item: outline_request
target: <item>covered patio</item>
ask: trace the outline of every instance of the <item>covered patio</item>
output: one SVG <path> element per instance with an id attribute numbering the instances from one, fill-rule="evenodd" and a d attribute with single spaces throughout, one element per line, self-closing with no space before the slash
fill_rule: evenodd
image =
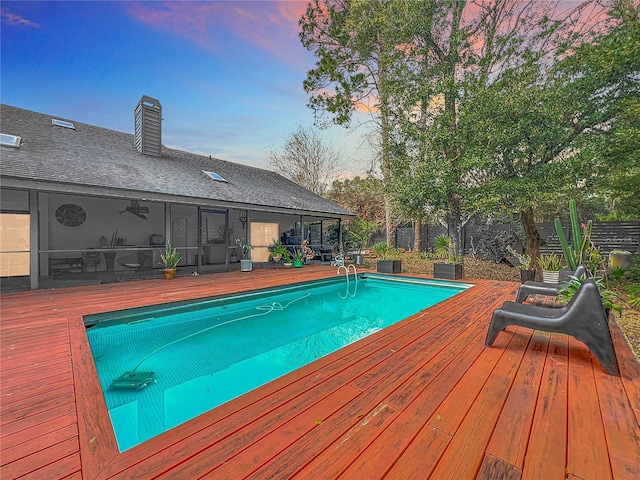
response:
<path id="1" fill-rule="evenodd" d="M 334 276 L 335 269 L 324 266 L 307 266 L 299 270 L 269 269 L 162 280 L 148 280 L 7 294 L 1 295 L 0 474 L 3 480 L 17 478 L 54 479 L 178 478 L 183 479 L 415 479 L 640 479 L 640 368 L 615 324 L 611 328 L 622 377 L 609 376 L 580 341 L 567 336 L 511 327 L 500 333 L 492 349 L 482 346 L 492 310 L 515 297 L 516 283 L 468 279 L 475 287 L 280 378 L 127 451 L 119 454 L 81 320 L 84 315 L 160 303 L 207 297 Z"/>

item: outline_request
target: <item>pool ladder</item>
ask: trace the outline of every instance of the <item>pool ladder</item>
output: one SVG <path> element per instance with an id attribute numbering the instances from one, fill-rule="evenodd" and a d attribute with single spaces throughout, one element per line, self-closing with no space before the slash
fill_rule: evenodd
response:
<path id="1" fill-rule="evenodd" d="M 341 270 L 344 270 L 346 281 L 346 288 L 345 295 L 338 293 L 341 299 L 346 299 L 348 296 L 355 297 L 357 292 L 358 280 L 357 270 L 355 264 L 350 264 L 348 265 L 342 265 L 338 266 L 337 272 L 338 276 L 341 272 Z M 355 286 L 352 294 L 350 291 L 350 272 L 352 268 L 355 281 Z"/>

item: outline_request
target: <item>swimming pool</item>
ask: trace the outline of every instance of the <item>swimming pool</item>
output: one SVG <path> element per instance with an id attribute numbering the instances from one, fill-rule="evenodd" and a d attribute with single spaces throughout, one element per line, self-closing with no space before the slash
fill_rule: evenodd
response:
<path id="1" fill-rule="evenodd" d="M 120 451 L 121 452 L 262 385 L 456 294 L 471 286 L 467 284 L 370 274 L 362 276 L 357 285 L 352 279 L 347 287 L 344 277 L 223 297 L 115 312 L 85 317 L 88 339 Z"/>

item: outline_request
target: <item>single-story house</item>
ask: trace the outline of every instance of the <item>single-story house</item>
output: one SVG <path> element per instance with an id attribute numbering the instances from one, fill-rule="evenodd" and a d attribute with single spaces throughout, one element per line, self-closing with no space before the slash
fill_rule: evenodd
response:
<path id="1" fill-rule="evenodd" d="M 0 274 L 3 289 L 34 289 L 74 284 L 117 281 L 131 278 L 161 275 L 160 255 L 169 241 L 182 255 L 178 275 L 200 274 L 238 269 L 241 239 L 252 245 L 251 258 L 257 266 L 268 266 L 269 252 L 266 248 L 276 239 L 293 249 L 307 239 L 320 260 L 329 260 L 340 242 L 340 223 L 354 214 L 274 172 L 162 146 L 162 109 L 159 101 L 144 95 L 134 110 L 134 135 L 0 104 Z"/>

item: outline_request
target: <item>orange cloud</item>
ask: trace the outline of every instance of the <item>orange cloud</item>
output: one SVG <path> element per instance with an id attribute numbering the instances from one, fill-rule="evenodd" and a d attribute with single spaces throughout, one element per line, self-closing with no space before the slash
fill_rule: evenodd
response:
<path id="1" fill-rule="evenodd" d="M 1 9 L 0 13 L 3 23 L 13 26 L 20 26 L 40 28 L 40 25 L 29 20 L 19 15 L 9 12 L 5 9 Z"/>
<path id="2" fill-rule="evenodd" d="M 308 69 L 308 62 L 302 62 L 301 58 L 305 52 L 298 38 L 299 29 L 298 20 L 300 16 L 306 9 L 306 2 L 276 1 L 268 2 L 238 1 L 228 2 L 209 1 L 201 2 L 125 2 L 124 6 L 128 14 L 138 21 L 188 39 L 200 47 L 209 50 L 218 51 L 222 50 L 230 32 L 247 43 L 259 47 L 280 60 L 304 71 Z"/>

